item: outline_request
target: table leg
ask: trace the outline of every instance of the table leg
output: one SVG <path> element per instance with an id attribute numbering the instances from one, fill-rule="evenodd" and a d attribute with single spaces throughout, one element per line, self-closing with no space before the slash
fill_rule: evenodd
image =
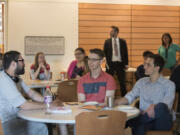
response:
<path id="1" fill-rule="evenodd" d="M 49 135 L 53 135 L 53 124 L 47 123 L 48 131 Z"/>
<path id="2" fill-rule="evenodd" d="M 74 131 L 74 135 L 76 135 L 76 126 L 77 125 L 73 124 Z"/>
<path id="3" fill-rule="evenodd" d="M 68 135 L 68 132 L 66 124 L 59 124 L 59 131 L 61 135 Z"/>
<path id="4" fill-rule="evenodd" d="M 44 96 L 46 88 L 42 88 L 41 91 L 42 96 Z"/>

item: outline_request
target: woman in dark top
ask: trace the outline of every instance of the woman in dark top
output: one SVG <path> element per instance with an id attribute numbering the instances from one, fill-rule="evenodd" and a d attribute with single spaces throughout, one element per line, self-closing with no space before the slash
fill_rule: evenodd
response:
<path id="1" fill-rule="evenodd" d="M 86 73 L 88 69 L 87 65 L 85 52 L 83 48 L 77 48 L 75 51 L 75 56 L 76 60 L 73 60 L 69 66 L 67 73 L 68 75 L 68 79 L 72 79 L 76 78 L 77 79 L 79 78 Z"/>

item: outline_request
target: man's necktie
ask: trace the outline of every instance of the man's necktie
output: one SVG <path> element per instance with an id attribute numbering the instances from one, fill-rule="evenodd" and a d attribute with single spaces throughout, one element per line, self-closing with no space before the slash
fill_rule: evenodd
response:
<path id="1" fill-rule="evenodd" d="M 114 48 L 115 56 L 118 56 L 118 49 L 116 39 L 114 39 Z"/>

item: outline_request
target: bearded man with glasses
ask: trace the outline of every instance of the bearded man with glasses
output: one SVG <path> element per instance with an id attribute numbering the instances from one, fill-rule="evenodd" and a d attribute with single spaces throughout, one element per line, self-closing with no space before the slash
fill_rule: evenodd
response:
<path id="1" fill-rule="evenodd" d="M 2 122 L 3 130 L 5 135 L 48 135 L 48 131 L 46 125 L 42 123 L 27 121 L 17 118 L 17 114 L 20 109 L 26 110 L 35 109 L 41 109 L 45 108 L 45 104 L 44 106 L 43 101 L 44 100 L 42 96 L 36 92 L 30 89 L 19 76 L 20 75 L 24 74 L 25 71 L 24 68 L 25 67 L 24 60 L 19 52 L 15 51 L 9 51 L 4 54 L 3 61 L 3 69 L 4 69 L 0 74 L 0 118 Z M 23 97 L 22 92 L 24 92 L 29 97 L 34 101 L 28 101 Z"/>
<path id="2" fill-rule="evenodd" d="M 105 72 L 101 70 L 101 65 L 103 62 L 104 54 L 102 50 L 100 49 L 91 49 L 89 54 L 88 57 L 88 65 L 90 72 L 83 76 L 82 76 L 78 82 L 78 100 L 81 102 L 95 101 L 104 105 L 106 104 L 106 97 L 109 96 L 115 97 L 114 96 L 116 86 L 115 82 L 112 76 Z"/>

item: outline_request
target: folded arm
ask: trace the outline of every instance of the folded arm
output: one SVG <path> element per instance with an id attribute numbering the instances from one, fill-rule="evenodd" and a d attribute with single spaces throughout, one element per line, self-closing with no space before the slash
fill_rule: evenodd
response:
<path id="1" fill-rule="evenodd" d="M 44 101 L 44 97 L 37 92 L 31 89 L 30 89 L 27 94 L 33 101 L 39 102 L 43 102 Z"/>
<path id="2" fill-rule="evenodd" d="M 27 101 L 21 105 L 20 106 L 19 108 L 23 110 L 29 110 L 38 109 L 42 109 L 46 107 L 45 104 L 37 102 L 29 101 Z"/>

